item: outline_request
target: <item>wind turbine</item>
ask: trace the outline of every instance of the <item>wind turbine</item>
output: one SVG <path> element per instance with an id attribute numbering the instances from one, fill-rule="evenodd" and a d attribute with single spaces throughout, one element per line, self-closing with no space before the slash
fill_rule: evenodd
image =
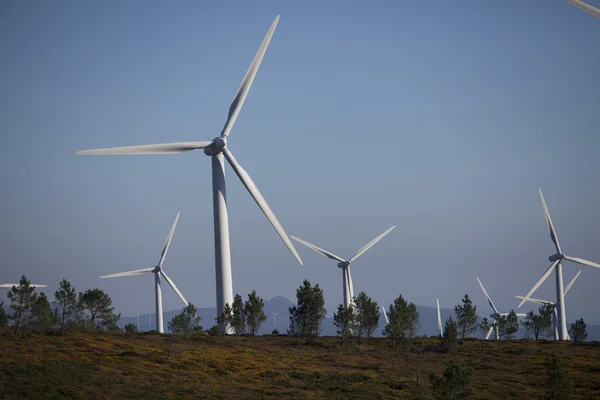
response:
<path id="1" fill-rule="evenodd" d="M 554 339 L 557 341 L 559 337 L 557 319 L 558 321 L 558 316 L 556 306 L 554 308 L 552 316 L 552 320 L 554 335 Z M 550 304 L 555 306 L 555 303 L 550 301 L 537 299 L 533 298 L 529 298 L 527 301 L 542 305 L 546 304 Z M 565 289 L 564 288 L 563 297 L 564 297 L 580 274 L 581 274 L 582 270 L 580 270 L 569 283 Z M 516 298 L 521 299 L 525 299 L 525 296 L 515 296 Z M 567 339 L 571 341 L 570 337 L 567 331 Z"/>
<path id="2" fill-rule="evenodd" d="M 273 315 L 274 327 L 275 331 L 277 329 L 276 322 L 276 316 L 280 314 L 278 313 L 277 313 L 274 311 L 272 311 Z"/>
<path id="3" fill-rule="evenodd" d="M 226 159 L 236 174 L 298 262 L 302 265 L 302 261 L 289 238 L 268 204 L 248 174 L 234 157 L 228 146 L 228 137 L 233 127 L 264 56 L 279 20 L 279 14 L 274 20 L 239 87 L 230 106 L 227 119 L 220 135 L 211 141 L 186 142 L 121 147 L 80 151 L 75 154 L 92 155 L 154 154 L 172 154 L 201 149 L 212 159 L 212 172 L 215 254 L 217 309 L 219 315 L 223 312 L 225 304 L 233 304 L 233 296 L 230 249 L 224 161 Z M 221 324 L 222 329 L 230 332 L 230 328 Z"/>
<path id="4" fill-rule="evenodd" d="M 579 8 L 598 18 L 600 18 L 600 9 L 594 7 L 582 1 L 578 0 L 566 0 L 566 1 Z"/>
<path id="5" fill-rule="evenodd" d="M 173 235 L 176 226 L 179 218 L 180 213 L 178 213 L 170 231 L 162 251 L 159 262 L 155 267 L 136 270 L 113 274 L 102 276 L 99 278 L 110 278 L 117 277 L 138 275 L 150 272 L 155 274 L 155 279 L 156 315 L 157 313 L 156 324 L 156 329 L 159 333 L 163 333 L 162 291 L 161 288 L 161 277 L 165 279 L 186 306 L 188 306 L 189 303 L 184 297 L 171 279 L 166 274 L 162 269 L 163 263 L 169 248 Z"/>
<path id="6" fill-rule="evenodd" d="M 338 261 L 337 267 L 342 269 L 343 277 L 344 308 L 348 308 L 354 297 L 353 286 L 350 269 L 350 264 L 395 228 L 395 225 L 394 225 L 361 248 L 348 260 L 346 260 L 330 252 L 320 248 L 294 236 L 289 235 L 295 240 L 315 251 L 331 259 Z"/>
<path id="7" fill-rule="evenodd" d="M 444 336 L 443 335 L 443 331 L 441 317 L 439 301 L 439 298 L 436 298 L 437 302 L 437 317 L 438 329 L 440 333 L 440 337 Z"/>
<path id="8" fill-rule="evenodd" d="M 550 256 L 548 259 L 552 263 L 533 287 L 523 299 L 517 308 L 521 307 L 545 280 L 556 268 L 556 292 L 557 297 L 556 306 L 558 310 L 558 322 L 559 340 L 567 340 L 568 333 L 566 323 L 566 314 L 564 300 L 563 280 L 561 263 L 563 259 L 569 261 L 583 265 L 600 269 L 600 264 L 579 258 L 571 257 L 564 254 L 561 249 L 556 232 L 546 205 L 541 189 L 539 189 L 540 196 L 547 224 L 550 232 L 550 236 L 556 248 L 556 254 Z"/>
<path id="9" fill-rule="evenodd" d="M 481 281 L 476 277 L 477 280 L 489 304 L 494 312 L 490 316 L 493 320 L 490 328 L 485 338 L 487 340 L 491 334 L 494 329 L 496 333 L 496 340 L 499 340 L 499 334 L 497 324 L 497 319 L 501 316 L 506 316 L 510 313 L 499 313 L 493 302 L 491 298 L 488 294 Z M 516 313 L 516 317 L 525 317 L 527 314 L 520 313 Z"/>

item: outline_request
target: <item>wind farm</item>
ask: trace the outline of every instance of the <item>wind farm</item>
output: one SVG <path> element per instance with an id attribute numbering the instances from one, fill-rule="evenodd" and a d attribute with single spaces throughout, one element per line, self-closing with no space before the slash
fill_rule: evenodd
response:
<path id="1" fill-rule="evenodd" d="M 0 28 L 3 53 L 0 99 L 5 115 L 0 120 L 4 188 L 0 244 L 5 267 L 0 284 L 0 360 L 0 393 L 7 398 L 398 398 L 423 399 L 480 398 L 600 398 L 600 311 L 596 302 L 600 273 L 600 197 L 597 122 L 594 117 L 600 96 L 595 84 L 600 55 L 592 45 L 600 30 L 598 1 L 552 0 L 542 5 L 530 3 L 425 4 L 384 1 L 379 4 L 321 4 L 318 13 L 304 3 L 216 4 L 148 4 L 144 7 L 103 3 L 46 6 L 9 3 Z M 226 185 L 226 169 L 238 178 L 243 185 Z M 300 255 L 298 243 L 322 256 Z M 175 155 L 179 157 L 137 157 L 133 155 Z M 542 252 L 550 264 L 540 270 Z M 553 285 L 543 284 L 554 273 Z"/>

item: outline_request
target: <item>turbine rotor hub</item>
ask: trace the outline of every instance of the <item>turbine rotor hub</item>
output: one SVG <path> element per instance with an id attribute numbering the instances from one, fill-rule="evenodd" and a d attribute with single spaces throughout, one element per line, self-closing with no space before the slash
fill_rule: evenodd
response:
<path id="1" fill-rule="evenodd" d="M 342 268 L 346 267 L 350 265 L 350 262 L 348 261 L 344 261 L 346 262 L 339 262 L 338 264 L 338 268 Z"/>
<path id="2" fill-rule="evenodd" d="M 565 255 L 563 254 L 558 253 L 553 255 L 552 255 L 548 258 L 550 262 L 553 262 L 564 259 Z"/>
<path id="3" fill-rule="evenodd" d="M 210 156 L 218 154 L 222 152 L 226 149 L 227 145 L 227 138 L 218 137 L 214 139 L 213 138 L 212 144 L 204 148 L 204 151 L 206 155 Z"/>

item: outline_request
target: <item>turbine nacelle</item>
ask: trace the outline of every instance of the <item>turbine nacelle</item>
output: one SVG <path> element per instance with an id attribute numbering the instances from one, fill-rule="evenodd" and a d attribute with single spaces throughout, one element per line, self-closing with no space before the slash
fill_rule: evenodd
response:
<path id="1" fill-rule="evenodd" d="M 156 265 L 152 271 L 153 273 L 157 273 L 161 271 L 162 270 L 161 266 L 157 265 L 157 267 Z"/>
<path id="2" fill-rule="evenodd" d="M 227 138 L 225 137 L 218 137 L 214 139 L 213 139 L 210 145 L 206 147 L 203 149 L 205 154 L 209 156 L 215 155 L 220 153 L 226 150 L 227 146 Z"/>
<path id="3" fill-rule="evenodd" d="M 350 265 L 351 263 L 351 261 L 343 261 L 345 262 L 340 262 L 337 264 L 338 268 L 344 268 Z"/>
<path id="4" fill-rule="evenodd" d="M 566 255 L 559 253 L 552 255 L 548 258 L 550 262 L 553 262 L 562 260 L 566 257 L 564 256 Z"/>

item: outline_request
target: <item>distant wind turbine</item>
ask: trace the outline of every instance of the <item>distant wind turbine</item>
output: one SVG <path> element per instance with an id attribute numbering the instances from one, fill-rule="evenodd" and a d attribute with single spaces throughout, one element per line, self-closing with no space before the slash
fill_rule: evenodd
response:
<path id="1" fill-rule="evenodd" d="M 582 1 L 578 0 L 566 0 L 566 1 L 579 8 L 598 18 L 600 18 L 600 9 L 594 7 Z"/>
<path id="2" fill-rule="evenodd" d="M 166 240 L 159 262 L 155 267 L 136 270 L 102 276 L 99 278 L 112 278 L 117 277 L 138 275 L 149 272 L 154 273 L 155 277 L 156 315 L 157 313 L 156 329 L 159 333 L 163 333 L 162 291 L 161 288 L 161 277 L 165 279 L 182 301 L 186 307 L 190 304 L 184 297 L 174 283 L 166 274 L 163 270 L 163 263 L 169 248 L 173 235 L 176 226 L 179 218 L 180 213 L 178 213 Z"/>
<path id="3" fill-rule="evenodd" d="M 523 299 L 517 308 L 520 308 L 556 268 L 556 297 L 557 295 L 556 305 L 558 313 L 558 326 L 559 340 L 567 340 L 568 333 L 566 323 L 566 313 L 564 301 L 563 278 L 561 260 L 566 260 L 583 265 L 600 269 L 600 264 L 579 258 L 567 256 L 562 251 L 548 210 L 541 190 L 539 189 L 540 196 L 546 221 L 550 232 L 550 236 L 556 248 L 556 254 L 550 256 L 548 259 L 552 263 L 532 288 Z"/>
<path id="4" fill-rule="evenodd" d="M 441 316 L 439 301 L 439 298 L 436 298 L 437 304 L 437 317 L 438 329 L 441 337 L 443 336 L 443 332 Z"/>
<path id="5" fill-rule="evenodd" d="M 233 305 L 233 297 L 231 264 L 224 161 L 226 159 L 236 174 L 297 261 L 302 265 L 302 261 L 289 238 L 268 204 L 248 174 L 237 161 L 228 146 L 228 138 L 252 84 L 277 25 L 279 20 L 279 14 L 274 20 L 239 87 L 231 104 L 226 122 L 219 137 L 210 141 L 158 144 L 78 151 L 77 154 L 90 155 L 156 154 L 172 154 L 201 149 L 212 159 L 212 172 L 214 225 L 217 314 L 222 313 L 226 304 Z M 231 327 L 219 324 L 226 332 L 231 333 Z"/>
<path id="6" fill-rule="evenodd" d="M 361 255 L 369 249 L 385 236 L 397 226 L 394 225 L 361 248 L 348 260 L 346 260 L 326 250 L 320 248 L 294 236 L 289 236 L 309 248 L 331 259 L 339 261 L 337 267 L 342 269 L 343 277 L 343 284 L 344 306 L 347 309 L 354 297 L 353 286 L 350 269 L 350 264 L 354 261 Z"/>
<path id="7" fill-rule="evenodd" d="M 497 323 L 497 319 L 501 316 L 507 316 L 509 313 L 499 313 L 493 302 L 491 298 L 488 294 L 481 281 L 477 278 L 476 278 L 489 304 L 494 312 L 490 316 L 492 320 L 491 326 L 485 338 L 487 340 L 491 334 L 493 329 L 495 332 L 496 340 L 499 340 L 499 333 Z M 525 317 L 527 314 L 517 313 L 516 316 L 519 317 Z"/>
<path id="8" fill-rule="evenodd" d="M 277 315 L 279 315 L 279 313 L 277 313 L 274 311 L 272 311 L 273 315 L 274 329 L 277 329 L 276 318 Z"/>

